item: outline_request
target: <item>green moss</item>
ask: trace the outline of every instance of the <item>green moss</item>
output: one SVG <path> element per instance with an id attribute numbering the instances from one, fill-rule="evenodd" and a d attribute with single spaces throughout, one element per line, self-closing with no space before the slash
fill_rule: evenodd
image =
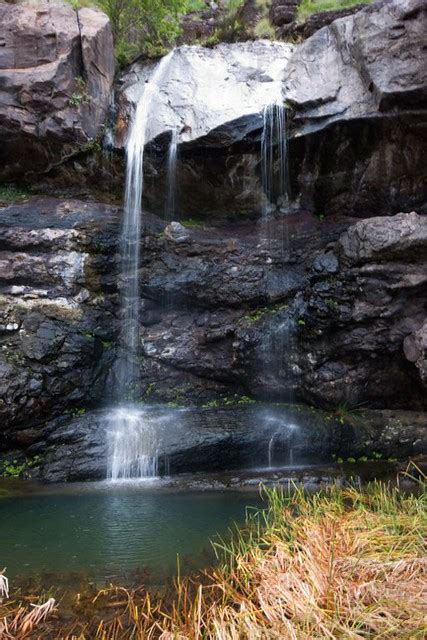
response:
<path id="1" fill-rule="evenodd" d="M 242 317 L 239 322 L 241 323 L 252 324 L 256 323 L 262 319 L 267 315 L 273 315 L 287 309 L 289 305 L 282 303 L 272 305 L 259 308 L 247 315 Z"/>
<path id="2" fill-rule="evenodd" d="M 224 396 L 218 399 L 214 399 L 209 401 L 202 405 L 202 408 L 217 408 L 235 406 L 249 405 L 257 403 L 255 399 L 245 395 L 234 394 L 233 396 Z"/>
<path id="3" fill-rule="evenodd" d="M 197 230 L 198 229 L 203 230 L 207 228 L 206 225 L 199 221 L 192 218 L 188 218 L 186 219 L 180 221 L 180 222 L 184 227 Z"/>
<path id="4" fill-rule="evenodd" d="M 31 192 L 21 187 L 17 187 L 11 184 L 0 184 L 0 206 L 6 206 L 10 204 L 19 203 L 29 199 L 31 196 Z"/>

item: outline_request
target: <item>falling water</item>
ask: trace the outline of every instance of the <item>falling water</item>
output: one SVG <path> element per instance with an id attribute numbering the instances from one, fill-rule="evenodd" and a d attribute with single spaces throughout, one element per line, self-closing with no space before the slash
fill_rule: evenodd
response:
<path id="1" fill-rule="evenodd" d="M 110 423 L 108 433 L 108 469 L 107 474 L 108 478 L 114 481 L 125 479 L 138 478 L 154 476 L 158 475 L 158 443 L 155 430 L 155 426 L 148 418 L 144 411 L 134 408 L 119 407 L 113 412 L 109 419 Z"/>
<path id="2" fill-rule="evenodd" d="M 266 297 L 275 299 L 276 292 L 286 290 L 286 283 L 289 275 L 286 267 L 289 255 L 288 214 L 290 195 L 289 164 L 286 109 L 281 98 L 263 108 L 263 127 L 261 139 L 261 171 L 263 195 L 262 217 L 260 229 L 260 245 L 264 250 L 266 271 Z M 290 342 L 291 324 L 283 312 L 280 316 L 276 315 L 267 316 L 259 351 L 259 359 L 260 377 L 267 386 L 277 385 L 289 369 L 288 354 L 290 350 Z"/>
<path id="3" fill-rule="evenodd" d="M 289 196 L 289 182 L 288 151 L 286 117 L 286 109 L 282 102 L 278 102 L 265 106 L 263 114 L 263 128 L 261 140 L 261 159 L 262 181 L 263 190 L 265 195 L 264 216 L 276 209 L 280 209 L 287 204 Z"/>
<path id="4" fill-rule="evenodd" d="M 178 137 L 178 133 L 177 129 L 173 129 L 171 133 L 171 139 L 169 145 L 167 161 L 167 193 L 165 215 L 166 220 L 171 221 L 175 213 L 176 203 L 176 165 L 177 159 Z"/>
<path id="5" fill-rule="evenodd" d="M 126 147 L 126 176 L 124 218 L 121 239 L 121 321 L 118 399 L 122 406 L 112 412 L 108 433 L 109 459 L 109 469 L 108 474 L 111 479 L 134 478 L 157 475 L 157 446 L 155 434 L 146 424 L 146 415 L 133 404 L 137 398 L 139 374 L 140 336 L 140 294 L 139 281 L 140 247 L 142 224 L 142 197 L 143 191 L 144 147 L 150 136 L 149 125 L 150 115 L 173 53 L 171 52 L 161 60 L 144 86 L 143 92 L 137 104 Z"/>
<path id="6" fill-rule="evenodd" d="M 162 80 L 173 55 L 173 51 L 162 59 L 145 85 L 143 93 L 138 102 L 126 146 L 126 161 L 125 212 L 121 240 L 121 274 L 122 284 L 121 297 L 122 325 L 121 337 L 122 357 L 119 384 L 119 400 L 135 400 L 139 369 L 139 313 L 140 307 L 139 274 L 141 229 L 143 180 L 144 149 L 149 133 L 148 125 L 150 113 Z"/>

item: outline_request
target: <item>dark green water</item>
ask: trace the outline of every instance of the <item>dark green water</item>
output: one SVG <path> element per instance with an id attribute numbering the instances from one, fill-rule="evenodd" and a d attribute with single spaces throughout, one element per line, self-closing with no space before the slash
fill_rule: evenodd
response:
<path id="1" fill-rule="evenodd" d="M 217 534 L 225 535 L 234 522 L 243 523 L 246 506 L 259 504 L 257 497 L 253 495 L 226 492 L 168 492 L 134 485 L 114 487 L 105 484 L 77 488 L 63 492 L 51 492 L 0 499 L 0 565 L 7 568 L 7 574 L 11 580 L 45 572 L 63 574 L 74 572 L 99 580 L 120 580 L 138 569 L 149 568 L 153 581 L 172 574 L 176 571 L 178 553 L 183 571 L 186 567 L 199 568 L 212 561 L 210 539 Z"/>

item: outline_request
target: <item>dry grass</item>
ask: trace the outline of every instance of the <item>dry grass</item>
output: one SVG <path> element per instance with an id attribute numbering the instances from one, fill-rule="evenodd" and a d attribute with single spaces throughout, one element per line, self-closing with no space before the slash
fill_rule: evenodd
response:
<path id="1" fill-rule="evenodd" d="M 144 588 L 133 590 L 110 586 L 94 596 L 79 596 L 75 602 L 73 618 L 65 625 L 61 618 L 39 625 L 40 637 L 73 640 L 203 640 L 300 640 L 333 639 L 356 640 L 369 638 L 395 640 L 426 638 L 427 628 L 427 560 L 426 553 L 427 525 L 425 484 L 421 482 L 418 495 L 408 495 L 396 488 L 374 483 L 362 491 L 351 487 L 343 490 L 333 487 L 312 496 L 296 486 L 291 494 L 276 490 L 268 492 L 269 508 L 251 515 L 246 532 L 237 533 L 232 541 L 216 544 L 221 566 L 212 572 L 193 578 L 178 578 L 171 592 L 154 597 Z M 23 638 L 19 633 L 4 638 Z"/>

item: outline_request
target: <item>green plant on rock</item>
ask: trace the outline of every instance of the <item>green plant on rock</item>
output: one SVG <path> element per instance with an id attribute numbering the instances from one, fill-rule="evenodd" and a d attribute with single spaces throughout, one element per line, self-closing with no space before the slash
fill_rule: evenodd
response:
<path id="1" fill-rule="evenodd" d="M 7 205 L 24 201 L 31 197 L 31 192 L 21 187 L 17 187 L 11 184 L 0 184 L 0 205 Z"/>
<path id="2" fill-rule="evenodd" d="M 284 303 L 279 303 L 273 305 L 259 308 L 247 315 L 242 317 L 239 322 L 250 324 L 256 323 L 267 315 L 274 315 L 289 308 L 288 305 Z"/>
<path id="3" fill-rule="evenodd" d="M 374 0 L 302 0 L 297 9 L 297 20 L 300 22 L 304 21 L 313 14 L 325 11 L 328 11 L 344 9 L 360 4 L 369 4 Z"/>
<path id="4" fill-rule="evenodd" d="M 83 104 L 87 104 L 90 99 L 87 88 L 87 84 L 85 80 L 80 76 L 75 77 L 76 88 L 74 92 L 70 98 L 68 102 L 69 106 L 77 108 Z"/>
<path id="5" fill-rule="evenodd" d="M 66 412 L 67 414 L 73 417 L 76 417 L 81 416 L 86 414 L 86 408 L 82 407 L 76 407 L 71 409 Z"/>
<path id="6" fill-rule="evenodd" d="M 7 478 L 17 478 L 25 476 L 31 477 L 31 470 L 37 468 L 40 462 L 40 456 L 36 455 L 31 458 L 28 458 L 20 462 L 16 459 L 10 460 L 4 460 L 0 465 L 0 477 Z"/>
<path id="7" fill-rule="evenodd" d="M 274 39 L 275 35 L 275 31 L 268 17 L 264 17 L 254 26 L 254 36 L 257 38 Z"/>
<path id="8" fill-rule="evenodd" d="M 353 424 L 359 418 L 350 407 L 345 403 L 339 403 L 335 408 L 333 413 L 333 417 L 338 420 L 341 425 L 348 424 Z"/>
<path id="9" fill-rule="evenodd" d="M 203 230 L 207 228 L 205 224 L 202 222 L 192 218 L 188 218 L 180 221 L 181 224 L 185 227 L 190 229 L 199 230 Z"/>

